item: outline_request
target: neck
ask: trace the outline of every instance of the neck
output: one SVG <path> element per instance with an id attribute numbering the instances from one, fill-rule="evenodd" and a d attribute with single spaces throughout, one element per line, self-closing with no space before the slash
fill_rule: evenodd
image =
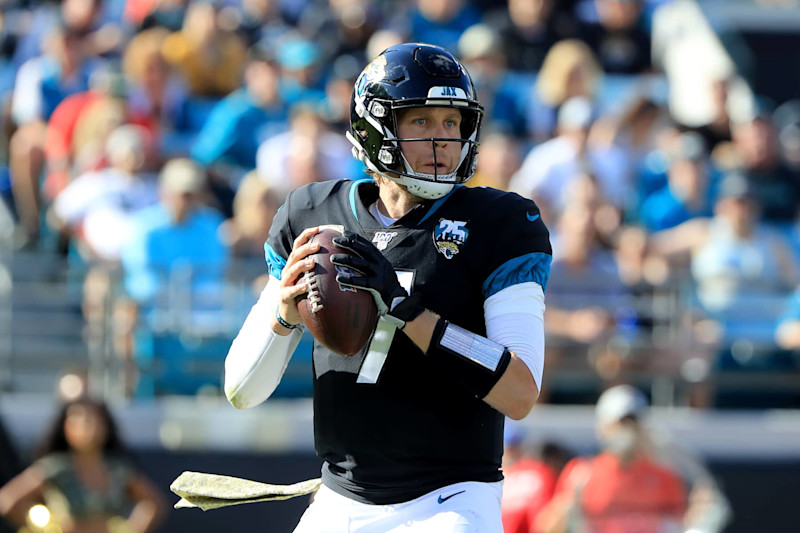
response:
<path id="1" fill-rule="evenodd" d="M 81 464 L 92 464 L 98 461 L 102 461 L 103 453 L 101 449 L 73 449 L 72 454 L 75 461 Z"/>
<path id="2" fill-rule="evenodd" d="M 422 199 L 409 193 L 405 188 L 393 181 L 379 176 L 377 180 L 379 190 L 378 209 L 384 214 L 394 219 L 399 219 L 407 213 L 414 207 L 423 201 Z"/>

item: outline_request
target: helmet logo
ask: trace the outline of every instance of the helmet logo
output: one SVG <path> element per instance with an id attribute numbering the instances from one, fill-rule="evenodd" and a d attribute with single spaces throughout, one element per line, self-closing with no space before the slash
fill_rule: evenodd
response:
<path id="1" fill-rule="evenodd" d="M 464 244 L 467 239 L 469 231 L 466 227 L 467 222 L 450 220 L 442 218 L 434 229 L 433 235 L 434 243 L 438 252 L 442 254 L 446 259 L 451 259 L 460 252 L 460 247 Z"/>

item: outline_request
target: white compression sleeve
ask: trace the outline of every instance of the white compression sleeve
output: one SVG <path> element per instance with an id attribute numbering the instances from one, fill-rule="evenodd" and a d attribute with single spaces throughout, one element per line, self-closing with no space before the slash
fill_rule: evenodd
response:
<path id="1" fill-rule="evenodd" d="M 489 297 L 484 303 L 487 337 L 514 352 L 528 367 L 540 392 L 544 363 L 544 327 L 543 316 L 545 307 L 542 287 L 536 282 L 525 282 L 508 287 Z"/>
<path id="2" fill-rule="evenodd" d="M 269 326 L 278 303 L 280 280 L 270 277 L 256 304 L 252 308 L 238 334 L 232 344 L 225 361 L 225 393 L 228 400 L 235 408 L 244 409 L 260 404 L 270 396 L 277 386 L 302 335 L 302 327 L 296 329 L 286 336 L 277 335 Z"/>

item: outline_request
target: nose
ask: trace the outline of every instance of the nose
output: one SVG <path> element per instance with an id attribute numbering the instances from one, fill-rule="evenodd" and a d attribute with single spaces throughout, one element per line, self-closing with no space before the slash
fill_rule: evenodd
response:
<path id="1" fill-rule="evenodd" d="M 433 128 L 432 137 L 443 139 L 449 139 L 450 135 L 446 126 L 442 123 L 436 123 Z M 436 143 L 438 144 L 442 143 L 442 140 Z M 446 144 L 446 141 L 443 143 Z"/>

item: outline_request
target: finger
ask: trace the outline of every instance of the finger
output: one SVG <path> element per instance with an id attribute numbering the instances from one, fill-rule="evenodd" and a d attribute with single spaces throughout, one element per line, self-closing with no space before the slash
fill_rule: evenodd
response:
<path id="1" fill-rule="evenodd" d="M 298 261 L 301 261 L 308 256 L 318 252 L 321 246 L 319 242 L 307 242 L 294 249 L 291 253 L 287 261 L 287 264 L 291 264 Z"/>
<path id="2" fill-rule="evenodd" d="M 370 279 L 362 276 L 354 276 L 340 273 L 336 277 L 336 282 L 343 286 L 350 287 L 360 290 L 365 290 L 369 288 L 368 280 Z"/>
<path id="3" fill-rule="evenodd" d="M 330 258 L 332 264 L 350 269 L 358 272 L 363 275 L 373 274 L 373 270 L 370 266 L 369 263 L 360 257 L 348 254 L 333 254 Z"/>
<path id="4" fill-rule="evenodd" d="M 308 257 L 291 264 L 284 268 L 284 272 L 281 280 L 283 286 L 292 286 L 297 284 L 300 277 L 306 272 L 313 270 L 315 266 L 315 262 L 313 258 Z"/>
<path id="5" fill-rule="evenodd" d="M 369 242 L 364 239 L 358 239 L 356 234 L 353 238 L 342 238 L 338 237 L 333 239 L 334 244 L 359 256 L 365 258 L 372 257 L 377 249 Z"/>
<path id="6" fill-rule="evenodd" d="M 307 228 L 300 233 L 296 238 L 293 243 L 293 249 L 297 248 L 305 243 L 315 234 L 321 229 L 317 226 Z"/>
<path id="7" fill-rule="evenodd" d="M 299 296 L 309 291 L 308 290 L 308 285 L 305 281 L 301 281 L 301 282 L 289 287 L 285 288 L 284 299 L 283 297 L 284 302 L 292 302 Z"/>

